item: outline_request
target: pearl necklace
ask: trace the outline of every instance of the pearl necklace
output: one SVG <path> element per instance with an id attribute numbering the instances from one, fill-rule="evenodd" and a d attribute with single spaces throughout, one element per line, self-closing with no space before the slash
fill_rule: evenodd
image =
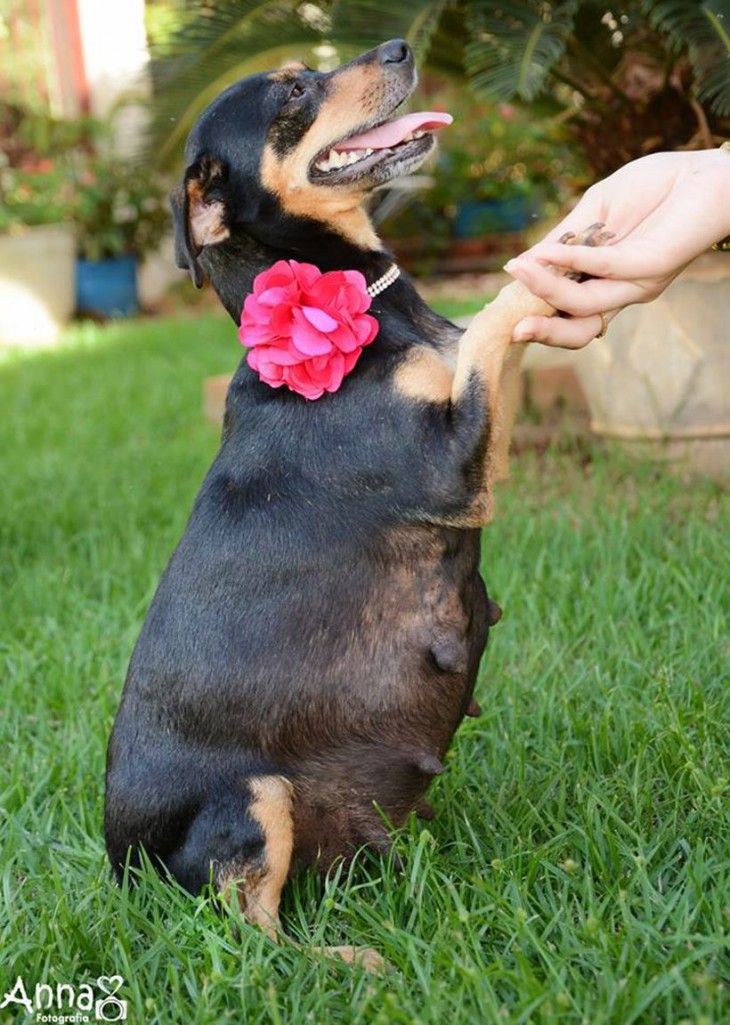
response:
<path id="1" fill-rule="evenodd" d="M 400 268 L 394 263 L 384 274 L 369 286 L 367 288 L 367 294 L 374 298 L 386 289 L 396 281 L 400 275 Z"/>

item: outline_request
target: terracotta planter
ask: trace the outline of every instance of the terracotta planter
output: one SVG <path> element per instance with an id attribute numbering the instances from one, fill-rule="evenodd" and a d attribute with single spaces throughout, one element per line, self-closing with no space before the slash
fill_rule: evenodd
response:
<path id="1" fill-rule="evenodd" d="M 730 256 L 712 253 L 697 260 L 653 303 L 628 308 L 612 324 L 606 338 L 590 344 L 575 364 L 591 410 L 591 426 L 596 433 L 616 439 L 691 470 L 723 475 L 730 471 Z"/>
<path id="2" fill-rule="evenodd" d="M 74 308 L 75 243 L 72 231 L 62 226 L 48 226 L 27 227 L 21 233 L 0 234 L 0 345 L 46 345 L 56 341 L 62 327 L 69 320 Z"/>

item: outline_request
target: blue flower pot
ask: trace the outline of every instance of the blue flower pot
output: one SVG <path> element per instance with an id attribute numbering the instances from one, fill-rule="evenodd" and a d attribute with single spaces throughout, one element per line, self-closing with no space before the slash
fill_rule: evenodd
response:
<path id="1" fill-rule="evenodd" d="M 459 205 L 452 232 L 456 238 L 471 238 L 501 232 L 514 232 L 522 230 L 530 224 L 539 211 L 539 203 L 535 200 L 520 196 L 516 196 L 502 200 L 494 200 L 465 202 Z"/>
<path id="2" fill-rule="evenodd" d="M 78 258 L 76 270 L 76 309 L 78 313 L 107 318 L 133 316 L 139 312 L 137 281 L 137 261 L 134 255 L 122 255 L 117 257 L 95 261 Z"/>

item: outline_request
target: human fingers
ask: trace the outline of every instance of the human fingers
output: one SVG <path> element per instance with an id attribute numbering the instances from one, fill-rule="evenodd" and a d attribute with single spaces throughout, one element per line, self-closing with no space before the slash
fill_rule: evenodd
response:
<path id="1" fill-rule="evenodd" d="M 516 325 L 513 334 L 513 340 L 517 342 L 535 341 L 550 346 L 571 349 L 578 349 L 585 346 L 600 335 L 604 325 L 603 320 L 598 313 L 586 317 L 570 318 L 533 316 L 525 318 Z M 604 314 L 607 325 L 618 314 L 619 310 L 613 310 Z"/>
<path id="2" fill-rule="evenodd" d="M 556 309 L 579 317 L 619 308 L 635 303 L 648 301 L 662 289 L 656 291 L 645 283 L 607 279 L 595 279 L 579 282 L 557 275 L 550 269 L 531 259 L 518 259 L 507 265 L 508 272 L 527 287 L 533 293 L 544 299 Z"/>
<path id="3" fill-rule="evenodd" d="M 510 261 L 505 267 L 508 273 L 513 273 L 513 269 L 528 261 L 549 264 L 589 275 L 595 278 L 629 280 L 653 277 L 662 277 L 671 273 L 683 260 L 668 248 L 651 244 L 641 240 L 631 244 L 624 243 L 595 247 L 580 245 L 567 245 L 547 242 L 539 243 L 526 253 Z"/>

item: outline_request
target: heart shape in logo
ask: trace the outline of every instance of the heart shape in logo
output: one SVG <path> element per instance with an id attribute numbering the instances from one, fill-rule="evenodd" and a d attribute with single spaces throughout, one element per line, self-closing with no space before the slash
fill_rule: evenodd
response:
<path id="1" fill-rule="evenodd" d="M 112 996 L 120 989 L 124 982 L 124 978 L 118 974 L 113 976 L 102 976 L 97 978 L 97 985 L 100 990 L 107 995 Z"/>

